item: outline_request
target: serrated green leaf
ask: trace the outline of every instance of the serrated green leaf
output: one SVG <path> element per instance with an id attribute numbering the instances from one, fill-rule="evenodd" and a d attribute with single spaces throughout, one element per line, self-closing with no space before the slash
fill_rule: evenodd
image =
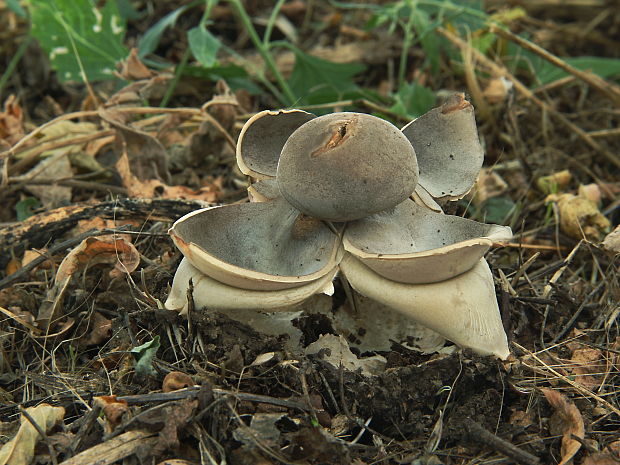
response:
<path id="1" fill-rule="evenodd" d="M 124 21 L 118 12 L 116 1 L 108 0 L 102 8 L 98 8 L 92 0 L 31 0 L 29 4 L 32 24 L 31 33 L 48 54 L 53 68 L 58 72 L 59 81 L 83 81 L 82 67 L 88 81 L 106 80 L 112 78 L 116 63 L 126 57 L 128 53 L 123 44 L 125 29 Z"/>
<path id="2" fill-rule="evenodd" d="M 160 347 L 160 340 L 159 336 L 155 336 L 152 340 L 145 343 L 130 350 L 136 360 L 135 366 L 134 368 L 137 375 L 142 377 L 154 374 L 155 370 L 152 365 L 152 363 L 157 351 Z"/>
<path id="3" fill-rule="evenodd" d="M 30 217 L 34 214 L 33 210 L 37 208 L 41 207 L 41 203 L 37 198 L 33 197 L 26 197 L 18 202 L 15 206 L 17 220 L 22 221 Z"/>
<path id="4" fill-rule="evenodd" d="M 323 92 L 329 91 L 333 94 L 341 95 L 358 89 L 357 85 L 353 82 L 353 77 L 361 72 L 366 68 L 363 65 L 354 63 L 346 64 L 330 62 L 307 54 L 296 48 L 292 48 L 295 54 L 295 65 L 289 81 L 289 85 L 294 94 L 300 99 L 297 103 L 308 103 L 312 100 L 312 96 Z M 312 103 L 320 103 L 315 101 Z"/>
<path id="5" fill-rule="evenodd" d="M 205 67 L 210 68 L 214 66 L 216 62 L 216 56 L 218 51 L 221 46 L 221 42 L 202 25 L 200 25 L 188 31 L 188 40 L 190 48 L 195 58 Z"/>
<path id="6" fill-rule="evenodd" d="M 138 43 L 138 56 L 141 58 L 153 52 L 157 47 L 165 30 L 169 27 L 173 27 L 181 14 L 186 11 L 189 5 L 186 5 L 173 11 L 158 21 L 157 23 L 147 30 Z"/>

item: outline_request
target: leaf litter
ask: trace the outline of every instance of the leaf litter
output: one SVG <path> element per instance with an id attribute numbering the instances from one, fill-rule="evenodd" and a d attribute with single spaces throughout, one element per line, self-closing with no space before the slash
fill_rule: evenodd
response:
<path id="1" fill-rule="evenodd" d="M 614 155 L 619 149 L 613 130 L 618 124 L 612 73 L 599 69 L 603 61 L 589 61 L 593 71 L 605 74 L 607 85 L 575 71 L 580 59 L 566 60 L 573 68 L 548 68 L 550 57 L 524 48 L 513 54 L 515 38 L 486 30 L 467 14 L 450 16 L 446 27 L 436 31 L 423 5 L 413 23 L 420 34 L 401 61 L 406 1 L 368 8 L 346 8 L 327 2 L 286 2 L 271 26 L 274 40 L 298 39 L 294 46 L 271 49 L 281 73 L 312 111 L 372 111 L 401 123 L 441 99 L 441 89 L 468 90 L 476 105 L 487 155 L 484 172 L 470 199 L 443 208 L 471 218 L 497 218 L 518 232 L 513 241 L 487 255 L 494 268 L 505 325 L 514 343 L 513 358 L 504 364 L 456 350 L 439 338 L 407 328 L 415 337 L 371 350 L 381 328 L 364 328 L 364 312 L 385 312 L 354 295 L 355 306 L 338 281 L 333 296 L 323 295 L 274 323 L 268 315 L 238 315 L 193 309 L 186 320 L 159 309 L 179 258 L 165 232 L 173 217 L 144 205 L 138 199 L 167 200 L 169 211 L 182 205 L 178 199 L 196 199 L 204 206 L 245 200 L 246 178 L 233 169 L 237 132 L 255 111 L 284 106 L 280 96 L 269 87 L 261 88 L 274 74 L 243 38 L 226 43 L 237 50 L 234 61 L 224 57 L 226 47 L 207 55 L 200 46 L 206 34 L 186 36 L 179 23 L 199 24 L 201 12 L 154 4 L 153 20 L 137 19 L 127 22 L 132 35 L 174 11 L 177 25 L 161 29 L 150 48 L 161 62 L 180 64 L 179 45 L 193 50 L 197 57 L 177 76 L 161 69 L 144 49 L 130 49 L 117 73 L 129 82 L 116 87 L 92 80 L 92 95 L 31 71 L 40 68 L 41 56 L 27 50 L 24 60 L 38 66 L 19 67 L 6 83 L 1 76 L 0 148 L 3 165 L 1 236 L 9 245 L 2 260 L 4 275 L 20 275 L 0 291 L 1 426 L 15 431 L 2 437 L 3 449 L 26 454 L 23 463 L 51 463 L 53 454 L 36 432 L 18 433 L 31 424 L 22 417 L 16 429 L 17 405 L 46 412 L 41 422 L 62 423 L 64 434 L 46 431 L 53 451 L 67 464 L 112 463 L 134 456 L 152 463 L 352 463 L 458 463 L 502 459 L 503 451 L 466 432 L 469 418 L 494 435 L 549 463 L 608 464 L 618 461 L 618 300 L 618 180 Z M 520 12 L 504 11 L 502 18 L 558 56 L 567 47 L 584 56 L 603 43 L 609 66 L 614 59 L 613 14 L 600 5 L 594 8 L 597 19 L 571 5 L 560 22 L 545 2 Z M 228 41 L 240 28 L 231 5 L 220 3 L 212 9 L 213 22 L 201 23 L 210 40 Z M 10 46 L 24 26 L 13 10 L 0 2 L 1 15 Z M 85 212 L 113 199 L 110 215 L 93 214 L 78 227 L 70 212 L 78 206 Z M 260 33 L 270 27 L 269 15 L 248 1 L 247 9 Z M 106 228 L 117 231 L 56 248 L 63 241 Z M 18 207 L 22 219 L 32 214 L 26 228 L 15 227 Z M 43 219 L 53 206 L 59 230 Z M 58 416 L 45 409 L 63 406 L 68 414 Z M 470 43 L 461 32 L 464 24 L 473 32 Z M 539 67 L 540 82 L 524 63 Z M 56 172 L 45 164 L 59 162 Z"/>

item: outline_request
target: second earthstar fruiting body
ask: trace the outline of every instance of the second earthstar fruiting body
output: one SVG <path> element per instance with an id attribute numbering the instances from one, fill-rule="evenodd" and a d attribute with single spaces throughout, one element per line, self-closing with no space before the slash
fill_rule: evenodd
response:
<path id="1" fill-rule="evenodd" d="M 243 128 L 237 145 L 237 161 L 242 172 L 258 180 L 249 188 L 253 203 L 207 208 L 184 216 L 169 231 L 185 258 L 178 270 L 165 307 L 182 311 L 187 308 L 187 289 L 192 278 L 196 306 L 218 309 L 241 308 L 272 311 L 286 309 L 331 286 L 332 277 L 340 271 L 355 290 L 434 330 L 459 345 L 503 358 L 509 354 L 496 300 L 492 276 L 483 256 L 494 241 L 509 239 L 511 233 L 508 227 L 484 224 L 442 213 L 435 200 L 458 199 L 471 190 L 484 158 L 478 138 L 472 106 L 459 94 L 399 130 L 387 121 L 360 113 L 340 113 L 319 117 L 300 110 L 263 111 L 250 119 Z"/>

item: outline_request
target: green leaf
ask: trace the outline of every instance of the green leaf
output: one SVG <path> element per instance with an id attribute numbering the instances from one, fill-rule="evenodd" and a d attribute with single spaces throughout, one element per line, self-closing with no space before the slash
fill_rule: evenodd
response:
<path id="1" fill-rule="evenodd" d="M 413 25 L 418 36 L 421 46 L 424 51 L 427 58 L 431 65 L 431 71 L 435 76 L 439 70 L 440 52 L 440 44 L 439 37 L 435 32 L 435 30 L 439 24 L 432 22 L 430 16 L 423 9 L 417 9 L 412 12 L 413 16 L 412 17 Z"/>
<path id="2" fill-rule="evenodd" d="M 347 92 L 353 91 L 358 89 L 357 85 L 353 82 L 353 77 L 361 72 L 366 68 L 362 65 L 353 63 L 347 64 L 335 63 L 311 56 L 303 52 L 295 47 L 291 47 L 295 54 L 295 65 L 289 81 L 289 85 L 294 94 L 300 99 L 297 103 L 308 103 L 312 100 L 312 96 L 323 92 L 329 91 L 333 94 L 341 95 Z M 312 103 L 320 103 L 316 101 Z"/>
<path id="3" fill-rule="evenodd" d="M 83 81 L 82 67 L 88 81 L 107 80 L 112 78 L 116 63 L 127 56 L 128 52 L 123 45 L 125 26 L 124 20 L 120 15 L 115 1 L 108 0 L 102 8 L 96 7 L 95 1 L 87 0 L 74 1 L 70 0 L 31 0 L 29 4 L 32 24 L 31 33 L 37 39 L 44 50 L 48 53 L 52 66 L 58 73 L 59 81 Z"/>
<path id="4" fill-rule="evenodd" d="M 395 103 L 389 110 L 411 119 L 416 118 L 430 110 L 434 106 L 436 98 L 433 91 L 415 82 L 411 82 L 402 86 L 394 96 Z"/>
<path id="5" fill-rule="evenodd" d="M 604 57 L 599 57 L 583 56 L 579 57 L 565 58 L 564 61 L 568 64 L 582 71 L 590 71 L 598 75 L 603 78 L 611 78 L 620 75 L 620 59 Z M 538 78 L 542 85 L 564 77 L 569 74 L 554 66 L 547 67 L 540 73 L 538 73 Z"/>
<path id="6" fill-rule="evenodd" d="M 26 197 L 18 202 L 15 206 L 17 220 L 22 221 L 34 215 L 34 209 L 41 207 L 41 205 L 38 199 L 34 197 Z"/>
<path id="7" fill-rule="evenodd" d="M 512 73 L 517 69 L 524 69 L 530 72 L 535 79 L 535 83 L 539 85 L 547 84 L 563 77 L 568 76 L 568 73 L 557 67 L 546 60 L 533 53 L 523 49 L 515 44 L 509 42 L 507 50 L 507 56 L 512 57 Z M 605 79 L 608 79 L 620 76 L 620 59 L 604 57 L 588 56 L 575 57 L 561 58 L 568 64 L 582 71 L 590 71 Z"/>
<path id="8" fill-rule="evenodd" d="M 19 0 L 7 0 L 7 5 L 11 11 L 12 11 L 19 16 L 23 18 L 27 16 L 25 11 L 20 4 Z"/>
<path id="9" fill-rule="evenodd" d="M 141 58 L 153 52 L 157 47 L 165 30 L 169 27 L 173 27 L 181 14 L 186 11 L 189 6 L 188 4 L 173 11 L 158 21 L 157 23 L 147 30 L 138 43 L 138 56 Z"/>
<path id="10" fill-rule="evenodd" d="M 195 58 L 205 67 L 210 68 L 214 66 L 216 62 L 216 56 L 218 51 L 221 46 L 221 42 L 206 29 L 203 24 L 188 30 L 188 40 L 190 48 Z"/>
<path id="11" fill-rule="evenodd" d="M 135 371 L 137 375 L 142 377 L 155 374 L 155 370 L 152 365 L 152 363 L 157 351 L 160 347 L 160 341 L 159 336 L 155 336 L 152 340 L 130 350 L 136 360 L 135 367 Z"/>
<path id="12" fill-rule="evenodd" d="M 516 205 L 509 196 L 500 196 L 488 199 L 481 208 L 481 214 L 485 223 L 505 224 L 516 207 Z"/>

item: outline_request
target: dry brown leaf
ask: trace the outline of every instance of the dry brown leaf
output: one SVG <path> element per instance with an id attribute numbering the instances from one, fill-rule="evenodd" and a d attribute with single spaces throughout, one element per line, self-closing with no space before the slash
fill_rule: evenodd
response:
<path id="1" fill-rule="evenodd" d="M 4 103 L 4 111 L 0 112 L 0 146 L 6 144 L 7 148 L 15 144 L 24 136 L 23 117 L 23 112 L 18 100 L 14 95 L 10 95 Z"/>
<path id="2" fill-rule="evenodd" d="M 126 401 L 122 400 L 118 400 L 116 396 L 113 395 L 109 396 L 98 396 L 94 398 L 94 404 L 100 406 L 107 421 L 104 426 L 105 433 L 110 433 L 116 429 L 116 428 L 122 421 L 125 416 L 129 411 L 129 407 Z"/>
<path id="3" fill-rule="evenodd" d="M 37 197 L 46 208 L 51 209 L 59 207 L 67 204 L 71 201 L 72 191 L 71 187 L 63 186 L 55 184 L 41 185 L 29 184 L 28 181 L 47 180 L 68 179 L 73 176 L 71 164 L 66 153 L 58 152 L 55 156 L 45 158 L 27 172 L 24 176 L 27 180 L 26 187 L 31 193 Z"/>
<path id="4" fill-rule="evenodd" d="M 112 330 L 112 321 L 98 312 L 93 312 L 89 320 L 88 327 L 89 333 L 80 339 L 80 343 L 85 346 L 91 346 L 100 344 L 106 341 L 110 338 Z"/>
<path id="5" fill-rule="evenodd" d="M 20 419 L 20 427 L 16 434 L 8 443 L 4 444 L 0 450 L 0 465 L 28 465 L 33 460 L 35 447 L 40 438 L 39 434 L 31 422 L 22 415 Z M 44 431 L 48 431 L 64 418 L 65 411 L 63 407 L 54 407 L 47 404 L 41 404 L 35 407 L 30 407 L 26 409 L 28 413 L 40 428 Z"/>
<path id="6" fill-rule="evenodd" d="M 547 400 L 553 408 L 561 421 L 562 431 L 563 434 L 561 448 L 561 462 L 557 465 L 564 465 L 570 461 L 581 447 L 581 443 L 571 437 L 574 436 L 584 439 L 585 434 L 585 430 L 583 418 L 577 407 L 565 396 L 557 391 L 547 388 L 540 388 Z"/>
<path id="7" fill-rule="evenodd" d="M 476 204 L 480 205 L 490 198 L 496 197 L 504 193 L 508 189 L 508 185 L 498 173 L 488 168 L 482 168 L 474 187 L 474 195 L 473 199 Z"/>
<path id="8" fill-rule="evenodd" d="M 47 329 L 55 317 L 58 309 L 61 305 L 63 296 L 73 275 L 88 266 L 99 264 L 109 264 L 115 266 L 110 272 L 110 277 L 116 277 L 135 271 L 140 261 L 140 254 L 132 244 L 123 238 L 103 237 L 91 237 L 84 240 L 63 259 L 57 271 L 52 288 L 48 292 L 46 298 L 40 306 L 37 322 Z"/>
<path id="9" fill-rule="evenodd" d="M 611 252 L 615 254 L 620 254 L 620 224 L 610 233 L 606 236 L 602 243 L 602 247 Z"/>
<path id="10" fill-rule="evenodd" d="M 140 423 L 148 429 L 154 431 L 159 431 L 158 442 L 152 450 L 152 455 L 156 457 L 160 455 L 167 449 L 173 449 L 179 446 L 179 440 L 178 435 L 187 425 L 193 416 L 199 405 L 199 399 L 182 399 L 184 400 L 170 402 L 166 404 L 160 409 L 152 409 L 141 414 L 140 417 Z"/>
<path id="11" fill-rule="evenodd" d="M 560 229 L 567 235 L 575 239 L 579 239 L 586 238 L 593 241 L 598 241 L 604 233 L 608 231 L 611 225 L 610 221 L 600 212 L 596 204 L 587 199 L 570 194 L 561 194 L 547 196 L 547 201 L 556 202 L 558 207 L 560 219 Z"/>
<path id="12" fill-rule="evenodd" d="M 585 185 L 581 184 L 578 189 L 578 196 L 589 200 L 598 206 L 600 204 L 602 197 L 602 193 L 600 187 L 595 183 Z"/>
<path id="13" fill-rule="evenodd" d="M 600 350 L 586 347 L 574 350 L 571 357 L 569 369 L 575 376 L 574 381 L 589 389 L 599 387 L 603 381 L 607 368 L 607 364 Z"/>
<path id="14" fill-rule="evenodd" d="M 141 181 L 131 172 L 128 159 L 127 154 L 123 153 L 117 163 L 116 167 L 126 188 L 130 197 L 147 198 L 167 198 L 193 200 L 201 200 L 211 203 L 217 202 L 221 194 L 221 189 L 217 183 L 194 190 L 184 186 L 169 186 L 158 180 L 152 179 Z"/>
<path id="15" fill-rule="evenodd" d="M 526 428 L 534 424 L 534 415 L 532 411 L 514 410 L 510 417 L 509 423 L 513 425 L 522 426 L 520 427 Z"/>
<path id="16" fill-rule="evenodd" d="M 7 264 L 5 268 L 5 271 L 6 275 L 10 275 L 18 271 L 22 266 L 22 261 L 15 257 L 12 257 Z"/>
<path id="17" fill-rule="evenodd" d="M 606 447 L 604 451 L 591 454 L 582 462 L 582 465 L 616 465 L 620 464 L 619 456 L 620 458 L 620 441 L 616 441 L 611 443 Z"/>
<path id="18" fill-rule="evenodd" d="M 134 47 L 131 50 L 129 55 L 121 64 L 121 71 L 117 75 L 123 79 L 130 81 L 133 81 L 151 78 L 153 76 L 153 72 L 146 67 L 141 61 L 138 55 L 138 49 Z"/>
<path id="19" fill-rule="evenodd" d="M 118 153 L 122 153 L 126 155 L 128 164 L 131 173 L 138 179 L 142 181 L 149 180 L 158 180 L 162 182 L 168 182 L 170 178 L 170 174 L 168 170 L 168 156 L 164 147 L 158 140 L 147 132 L 131 126 L 126 120 L 128 116 L 113 109 L 100 110 L 100 117 L 113 127 L 117 131 L 116 148 Z"/>
<path id="20" fill-rule="evenodd" d="M 182 372 L 174 371 L 167 374 L 164 379 L 162 384 L 162 388 L 163 392 L 169 392 L 189 387 L 195 384 L 190 376 Z"/>
<path id="21" fill-rule="evenodd" d="M 486 100 L 491 104 L 499 103 L 505 100 L 513 86 L 512 82 L 502 76 L 490 79 L 482 93 Z"/>

